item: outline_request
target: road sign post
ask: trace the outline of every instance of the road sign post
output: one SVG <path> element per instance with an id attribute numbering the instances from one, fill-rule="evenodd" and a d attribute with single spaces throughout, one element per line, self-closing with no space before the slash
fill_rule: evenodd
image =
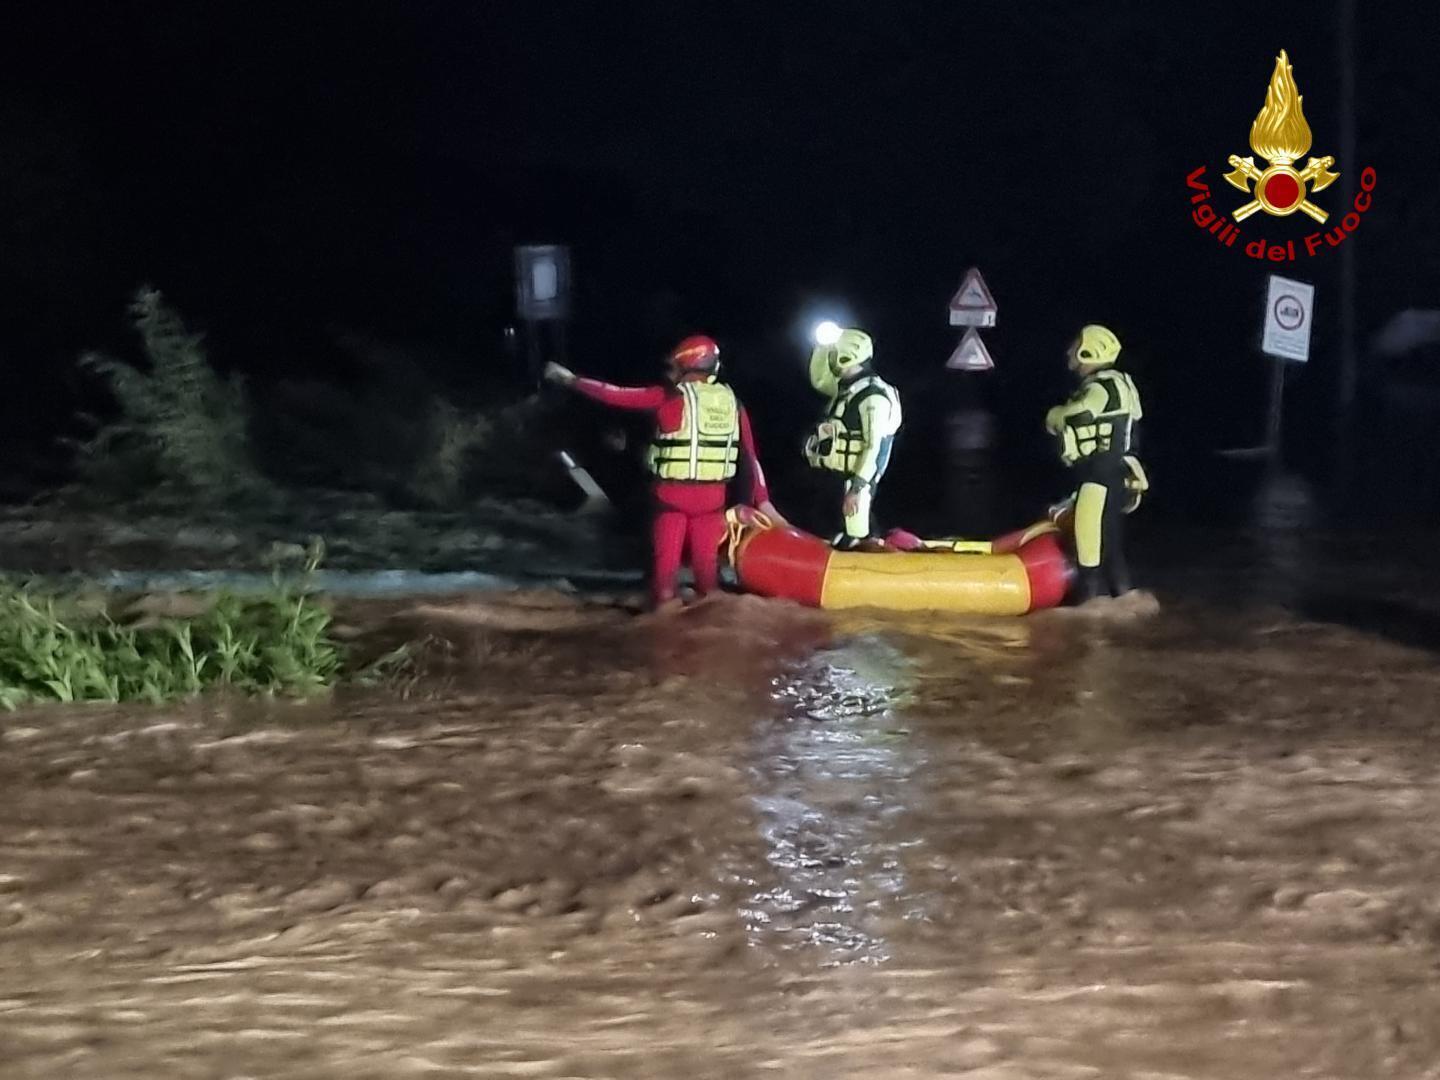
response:
<path id="1" fill-rule="evenodd" d="M 975 328 L 970 326 L 966 331 L 961 340 L 947 362 L 946 367 L 951 370 L 974 372 L 990 370 L 994 367 L 993 360 Z"/>
<path id="2" fill-rule="evenodd" d="M 1269 274 L 1261 347 L 1261 351 L 1272 358 L 1272 373 L 1267 432 L 1267 450 L 1272 462 L 1279 460 L 1285 378 L 1288 363 L 1308 363 L 1314 307 L 1314 285 Z"/>
<path id="3" fill-rule="evenodd" d="M 515 247 L 516 306 L 518 318 L 526 325 L 527 353 L 531 377 L 539 380 L 545 357 L 545 336 L 550 338 L 552 358 L 561 363 L 565 361 L 566 323 L 570 315 L 571 290 L 569 248 L 559 245 L 527 245 Z"/>
<path id="4" fill-rule="evenodd" d="M 995 300 L 978 269 L 971 267 L 949 304 L 949 321 L 951 326 L 964 326 L 968 329 L 946 363 L 947 369 L 971 372 L 993 370 L 994 362 L 976 330 L 995 326 L 998 309 Z"/>
<path id="5" fill-rule="evenodd" d="M 995 425 L 973 385 L 953 388 L 963 392 L 953 411 L 946 417 L 950 437 L 947 441 L 945 502 L 949 516 L 968 530 L 985 533 L 991 529 L 994 491 L 989 482 L 992 472 L 989 461 Z M 998 305 L 978 269 L 970 267 L 948 305 L 949 324 L 966 328 L 945 365 L 947 370 L 971 373 L 993 371 L 994 362 L 978 331 L 995 325 Z"/>
<path id="6" fill-rule="evenodd" d="M 1314 285 L 1270 274 L 1268 284 L 1262 350 L 1269 355 L 1301 363 L 1308 362 L 1313 318 Z"/>
<path id="7" fill-rule="evenodd" d="M 996 319 L 997 306 L 993 297 L 978 269 L 971 267 L 949 305 L 950 325 L 957 326 L 994 327 Z"/>

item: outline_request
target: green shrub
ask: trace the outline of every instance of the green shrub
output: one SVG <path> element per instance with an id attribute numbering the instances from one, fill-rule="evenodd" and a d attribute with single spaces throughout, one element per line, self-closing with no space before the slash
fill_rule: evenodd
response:
<path id="1" fill-rule="evenodd" d="M 425 353 L 349 334 L 335 342 L 353 374 L 344 384 L 320 380 L 283 381 L 268 389 L 253 430 L 263 472 L 283 483 L 369 492 L 406 509 L 458 510 L 480 497 L 534 497 L 538 482 L 554 474 L 555 408 L 533 395 L 516 399 L 517 390 L 492 384 L 486 389 L 447 387 L 433 376 Z"/>
<path id="2" fill-rule="evenodd" d="M 148 371 L 96 354 L 82 356 L 80 364 L 105 378 L 119 405 L 120 417 L 102 425 L 88 441 L 75 444 L 80 475 L 91 484 L 112 489 L 165 485 L 181 488 L 199 499 L 220 501 L 260 490 L 264 485 L 252 461 L 247 434 L 249 410 L 246 392 L 238 376 L 223 380 L 207 361 L 202 335 L 190 331 L 157 290 L 140 289 L 130 309 L 149 364 Z"/>
<path id="3" fill-rule="evenodd" d="M 549 461 L 550 433 L 554 423 L 537 397 L 467 412 L 442 398 L 435 404 L 428 422 L 429 447 L 419 460 L 407 485 L 411 495 L 424 505 L 444 509 L 455 508 L 478 496 L 522 497 L 535 495 L 537 474 L 542 476 Z"/>
<path id="4" fill-rule="evenodd" d="M 305 696 L 328 688 L 341 674 L 345 656 L 329 634 L 331 617 L 301 581 L 287 580 L 277 571 L 273 588 L 253 597 L 220 592 L 205 610 L 192 618 L 119 619 L 103 606 L 85 605 L 75 596 L 15 583 L 0 584 L 0 705 L 7 709 L 40 701 L 163 701 L 217 689 Z M 403 659 L 398 654 L 381 658 L 372 668 L 384 671 Z M 318 565 L 319 549 L 315 547 L 306 564 L 307 573 Z"/>
<path id="5" fill-rule="evenodd" d="M 430 445 L 418 462 L 408 486 L 413 496 L 423 504 L 440 507 L 451 507 L 462 499 L 471 455 L 493 440 L 494 424 L 485 415 L 465 414 L 450 402 L 442 398 L 436 401 L 429 419 Z"/>

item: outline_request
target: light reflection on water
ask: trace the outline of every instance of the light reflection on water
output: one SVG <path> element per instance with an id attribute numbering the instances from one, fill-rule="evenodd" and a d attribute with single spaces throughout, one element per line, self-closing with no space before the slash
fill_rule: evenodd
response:
<path id="1" fill-rule="evenodd" d="M 1432 1077 L 1440 1049 L 1436 1031 L 1440 788 L 1434 751 L 1440 634 L 1409 595 L 1399 628 L 1364 610 L 1297 619 L 1247 584 L 1272 572 L 1258 557 L 1264 534 L 1197 550 L 1211 561 L 1181 581 L 1154 619 L 1105 623 L 1055 611 L 1022 620 L 860 613 L 824 617 L 747 597 L 725 597 L 672 620 L 637 620 L 491 599 L 417 626 L 452 630 L 469 610 L 474 688 L 406 701 L 359 692 L 301 708 L 282 725 L 269 705 L 247 715 L 66 714 L 2 731 L 8 808 L 5 893 L 0 1034 L 22 1076 L 219 1075 L 242 1057 L 256 1074 L 359 1077 L 487 1071 L 547 1077 L 935 1076 Z M 1320 571 L 1362 593 L 1398 564 L 1347 538 L 1342 562 L 1312 536 L 1306 549 Z M 533 627 L 548 612 L 559 629 L 542 640 Z M 497 627 L 525 633 L 499 648 Z"/>
<path id="2" fill-rule="evenodd" d="M 771 933 L 827 951 L 827 964 L 880 963 L 891 958 L 891 948 L 878 928 L 884 912 L 907 887 L 898 851 L 916 842 L 892 839 L 888 825 L 905 810 L 904 784 L 924 763 L 907 740 L 902 716 L 911 683 L 910 662 L 897 648 L 869 635 L 818 654 L 774 680 L 772 699 L 778 709 L 760 722 L 753 772 L 758 793 L 753 798 L 776 882 L 756 893 L 743 913 L 755 944 Z"/>

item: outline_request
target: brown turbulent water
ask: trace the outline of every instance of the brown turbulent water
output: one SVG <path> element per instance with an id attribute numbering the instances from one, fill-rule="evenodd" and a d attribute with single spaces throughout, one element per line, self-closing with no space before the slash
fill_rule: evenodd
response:
<path id="1" fill-rule="evenodd" d="M 823 616 L 747 598 L 726 598 L 666 620 L 634 617 L 617 605 L 522 594 L 355 614 L 393 637 L 433 635 L 444 669 L 400 692 L 353 691 L 307 706 L 204 703 L 176 709 L 61 709 L 0 717 L 0 1076 L 7 1078 L 661 1078 L 834 1077 L 1113 1078 L 1440 1077 L 1440 748 L 1435 738 L 1440 671 L 1428 649 L 1269 608 L 1170 607 L 1158 617 L 1093 619 L 1059 612 L 1015 621 Z"/>

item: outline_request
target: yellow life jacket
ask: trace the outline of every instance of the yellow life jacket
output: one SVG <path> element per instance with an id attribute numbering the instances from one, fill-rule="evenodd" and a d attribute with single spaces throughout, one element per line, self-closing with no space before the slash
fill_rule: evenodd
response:
<path id="1" fill-rule="evenodd" d="M 683 416 L 680 428 L 672 432 L 657 432 L 649 448 L 647 464 L 652 474 L 663 480 L 719 482 L 727 481 L 736 475 L 739 455 L 739 406 L 732 389 L 720 383 L 682 382 L 678 388 L 683 397 Z"/>
<path id="2" fill-rule="evenodd" d="M 1066 464 L 1101 455 L 1129 455 L 1137 439 L 1139 421 L 1144 417 L 1138 390 L 1128 373 L 1111 368 L 1100 371 L 1089 377 L 1075 400 L 1081 399 L 1091 387 L 1098 385 L 1105 391 L 1106 403 L 1100 411 L 1081 410 L 1072 405 L 1062 406 L 1059 410 L 1061 457 Z"/>
<path id="3" fill-rule="evenodd" d="M 858 379 L 842 388 L 839 394 L 833 399 L 825 417 L 807 441 L 804 452 L 811 467 L 847 474 L 855 474 L 866 449 L 860 407 L 865 400 L 876 395 L 884 396 L 890 404 L 891 429 L 897 429 L 900 421 L 900 403 L 896 390 L 878 376 L 872 374 Z M 879 438 L 894 434 L 892 430 L 877 434 Z"/>

